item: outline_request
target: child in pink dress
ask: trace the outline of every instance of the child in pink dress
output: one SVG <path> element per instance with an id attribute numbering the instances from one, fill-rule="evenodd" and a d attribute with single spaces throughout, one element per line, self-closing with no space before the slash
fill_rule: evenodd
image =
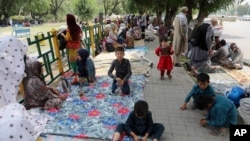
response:
<path id="1" fill-rule="evenodd" d="M 161 77 L 159 77 L 163 80 L 164 78 L 165 70 L 167 71 L 166 73 L 171 80 L 172 77 L 171 72 L 173 68 L 173 62 L 171 54 L 172 56 L 174 52 L 174 51 L 172 47 L 171 40 L 170 42 L 166 36 L 163 36 L 160 40 L 160 46 L 156 48 L 155 53 L 158 57 L 159 55 L 159 61 L 157 67 L 157 68 L 160 72 Z"/>

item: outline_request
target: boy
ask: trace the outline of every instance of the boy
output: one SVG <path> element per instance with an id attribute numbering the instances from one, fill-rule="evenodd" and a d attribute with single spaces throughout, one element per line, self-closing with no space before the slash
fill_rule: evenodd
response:
<path id="1" fill-rule="evenodd" d="M 132 74 L 131 69 L 130 61 L 128 59 L 124 58 L 125 53 L 124 52 L 124 48 L 122 47 L 117 47 L 115 50 L 115 54 L 117 58 L 112 63 L 108 71 L 108 76 L 110 76 L 113 80 L 111 94 L 113 95 L 115 92 L 118 86 L 121 87 L 121 92 L 126 95 L 130 94 L 130 88 L 128 82 L 128 81 Z M 112 73 L 114 68 L 116 72 L 114 76 Z"/>
<path id="2" fill-rule="evenodd" d="M 134 110 L 132 111 L 131 112 L 125 124 L 124 123 L 118 124 L 118 125 L 114 134 L 113 141 L 117 141 L 121 140 L 121 134 L 126 131 L 126 135 L 131 135 L 134 141 L 139 141 L 139 137 L 137 136 L 141 136 L 141 141 L 146 141 L 149 135 L 150 136 L 151 136 L 153 140 L 154 141 L 159 141 L 161 136 L 164 131 L 164 127 L 162 124 L 158 123 L 153 123 L 152 114 L 149 110 L 148 112 L 148 105 L 146 101 L 144 101 L 140 100 L 136 102 L 134 106 Z"/>
<path id="3" fill-rule="evenodd" d="M 197 96 L 202 94 L 203 95 L 209 95 L 214 96 L 214 90 L 209 84 L 209 80 L 210 78 L 208 74 L 204 73 L 200 73 L 197 77 L 197 83 L 199 84 L 195 84 L 192 89 L 187 96 L 185 100 L 185 102 L 180 108 L 181 110 L 185 110 L 187 108 L 187 104 L 190 100 L 191 97 L 193 97 L 193 104 L 194 102 L 193 109 L 197 108 L 196 107 L 196 100 Z"/>
<path id="4" fill-rule="evenodd" d="M 230 101 L 227 97 L 220 95 L 213 96 L 209 95 L 198 95 L 196 101 L 197 99 L 197 108 L 199 108 L 201 110 L 208 110 L 208 115 L 207 113 L 206 119 L 201 119 L 200 121 L 200 125 L 203 126 L 207 125 L 216 127 L 220 130 L 215 130 L 211 133 L 214 135 L 219 135 L 221 136 L 225 134 L 227 127 L 228 129 L 230 125 L 234 125 L 237 124 L 237 110 L 235 106 L 232 101 Z"/>

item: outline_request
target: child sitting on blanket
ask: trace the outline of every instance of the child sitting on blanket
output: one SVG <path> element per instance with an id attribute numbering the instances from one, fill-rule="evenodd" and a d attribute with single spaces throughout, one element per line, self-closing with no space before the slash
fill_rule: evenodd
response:
<path id="1" fill-rule="evenodd" d="M 82 83 L 86 84 L 86 85 L 90 83 L 94 83 L 96 79 L 95 72 L 95 66 L 93 61 L 89 56 L 89 51 L 87 49 L 81 48 L 79 50 L 78 48 L 77 55 L 77 61 L 76 61 L 79 77 Z M 83 79 L 84 81 L 84 79 L 88 81 L 86 82 L 82 82 Z"/>
<path id="2" fill-rule="evenodd" d="M 124 48 L 122 47 L 117 47 L 115 50 L 115 54 L 117 58 L 118 59 L 113 60 L 113 61 L 108 71 L 108 76 L 109 76 L 113 79 L 112 88 L 111 94 L 114 95 L 116 90 L 119 87 L 117 86 L 121 87 L 121 92 L 126 95 L 130 94 L 130 88 L 128 83 L 129 79 L 132 74 L 131 69 L 131 65 L 129 60 L 125 58 L 124 57 L 125 53 L 124 52 Z M 115 76 L 113 73 L 114 69 L 116 71 Z"/>
<path id="3" fill-rule="evenodd" d="M 202 95 L 209 95 L 214 96 L 215 94 L 213 87 L 209 85 L 209 80 L 210 78 L 208 74 L 204 73 L 200 73 L 197 77 L 197 84 L 194 85 L 192 89 L 186 97 L 185 99 L 185 103 L 180 107 L 181 110 L 185 110 L 187 108 L 187 104 L 189 101 L 192 96 L 193 98 L 193 109 L 197 108 L 196 107 L 196 100 L 197 96 Z"/>
<path id="4" fill-rule="evenodd" d="M 159 123 L 154 123 L 152 118 L 152 114 L 149 110 L 148 112 L 148 105 L 146 101 L 145 101 L 140 100 L 136 102 L 134 106 L 134 110 L 130 113 L 128 118 L 125 123 L 118 124 L 118 125 L 115 132 L 113 137 L 113 141 L 119 141 L 123 139 L 121 139 L 121 135 L 124 131 L 126 134 L 127 135 L 132 136 L 133 140 L 135 141 L 139 141 L 139 139 L 142 141 L 147 141 L 148 136 L 149 137 L 153 139 L 153 141 L 159 141 L 161 136 L 164 131 L 164 127 L 163 124 Z"/>

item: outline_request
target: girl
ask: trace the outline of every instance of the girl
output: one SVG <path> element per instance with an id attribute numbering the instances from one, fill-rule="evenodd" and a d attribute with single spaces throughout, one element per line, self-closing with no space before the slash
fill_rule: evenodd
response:
<path id="1" fill-rule="evenodd" d="M 171 41 L 168 41 L 168 38 L 165 36 L 163 36 L 160 40 L 160 46 L 156 48 L 155 53 L 158 57 L 159 55 L 159 61 L 157 67 L 158 70 L 160 70 L 161 75 L 160 79 L 161 78 L 163 81 L 164 77 L 165 70 L 167 70 L 167 74 L 170 79 L 172 78 L 171 72 L 173 68 L 173 63 L 171 55 L 173 55 L 174 52 L 172 46 Z"/>
<path id="2" fill-rule="evenodd" d="M 79 78 L 85 78 L 87 81 L 88 82 L 84 84 L 90 83 L 94 83 L 95 79 L 96 81 L 95 74 L 95 66 L 93 61 L 89 56 L 89 51 L 83 48 L 80 48 L 77 52 L 77 60 L 76 62 L 78 70 L 79 76 Z"/>

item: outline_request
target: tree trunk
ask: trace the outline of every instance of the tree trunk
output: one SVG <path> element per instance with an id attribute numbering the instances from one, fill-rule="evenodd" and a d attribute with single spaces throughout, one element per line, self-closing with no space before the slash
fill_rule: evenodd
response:
<path id="1" fill-rule="evenodd" d="M 165 25 L 168 31 L 173 25 L 173 22 L 176 14 L 178 10 L 178 8 L 174 7 L 176 8 L 169 8 L 167 5 L 165 10 L 166 12 L 164 22 L 165 20 Z"/>
<path id="2" fill-rule="evenodd" d="M 188 7 L 188 12 L 186 16 L 187 16 L 188 23 L 193 19 L 192 12 L 193 7 L 194 3 L 193 0 L 187 0 L 185 5 Z"/>
<path id="3" fill-rule="evenodd" d="M 162 20 L 162 11 L 158 10 L 156 10 L 156 15 L 157 25 L 159 25 Z"/>

